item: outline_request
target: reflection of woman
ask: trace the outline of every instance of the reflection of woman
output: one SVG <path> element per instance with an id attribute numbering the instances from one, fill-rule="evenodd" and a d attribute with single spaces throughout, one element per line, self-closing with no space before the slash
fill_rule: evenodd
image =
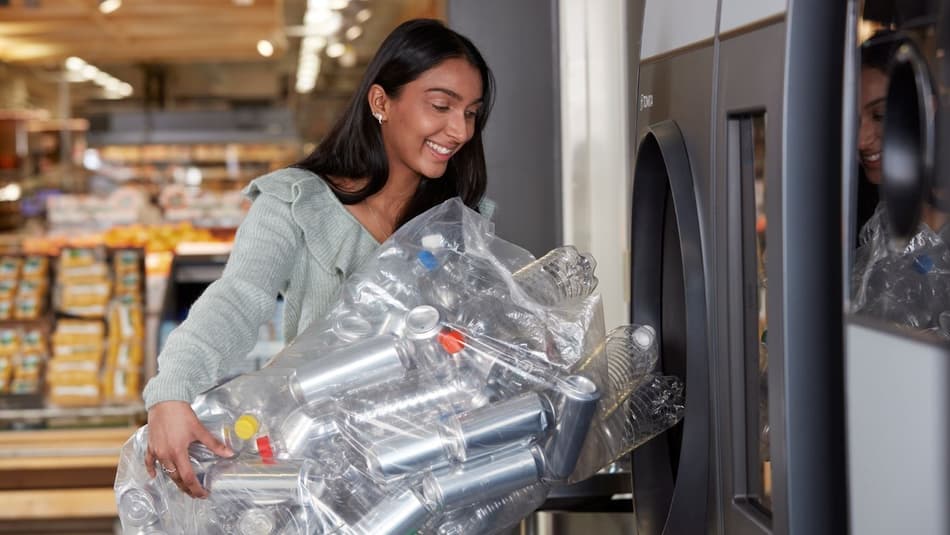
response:
<path id="1" fill-rule="evenodd" d="M 858 201 L 858 228 L 862 227 L 876 208 L 878 195 L 877 188 L 882 179 L 881 156 L 885 102 L 889 83 L 888 74 L 889 63 L 894 52 L 901 42 L 899 35 L 893 31 L 883 30 L 876 33 L 861 45 L 860 118 L 858 145 L 859 157 L 863 178 L 859 184 Z M 922 215 L 922 222 L 935 231 L 940 231 L 946 221 L 946 216 L 928 204 L 924 204 Z"/>
<path id="2" fill-rule="evenodd" d="M 852 276 L 852 306 L 855 311 L 922 330 L 932 330 L 946 336 L 950 335 L 950 323 L 944 325 L 950 318 L 950 254 L 945 241 L 936 231 L 945 230 L 946 216 L 928 203 L 924 203 L 919 231 L 902 250 L 894 252 L 884 205 L 878 202 L 876 190 L 882 179 L 881 154 L 885 102 L 888 86 L 888 64 L 900 41 L 895 32 L 883 31 L 876 34 L 862 45 L 861 100 L 858 148 L 862 175 L 858 195 L 858 222 L 861 227 Z"/>

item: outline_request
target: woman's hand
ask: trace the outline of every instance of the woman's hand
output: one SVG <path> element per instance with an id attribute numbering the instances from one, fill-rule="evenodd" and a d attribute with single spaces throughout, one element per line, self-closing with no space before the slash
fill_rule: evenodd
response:
<path id="1" fill-rule="evenodd" d="M 162 469 L 182 491 L 194 498 L 206 498 L 208 493 L 198 482 L 189 459 L 188 448 L 191 443 L 196 441 L 206 446 L 210 451 L 222 457 L 231 457 L 235 454 L 226 446 L 212 435 L 200 422 L 189 404 L 183 401 L 166 401 L 155 404 L 148 412 L 148 446 L 145 458 L 145 465 L 150 477 L 156 477 L 156 460 Z"/>

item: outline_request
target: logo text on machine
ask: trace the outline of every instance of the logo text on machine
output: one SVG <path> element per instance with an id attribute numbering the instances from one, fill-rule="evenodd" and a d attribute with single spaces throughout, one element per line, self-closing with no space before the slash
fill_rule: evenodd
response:
<path id="1" fill-rule="evenodd" d="M 654 99 L 653 94 L 641 94 L 639 100 L 639 110 L 641 111 L 653 107 Z"/>

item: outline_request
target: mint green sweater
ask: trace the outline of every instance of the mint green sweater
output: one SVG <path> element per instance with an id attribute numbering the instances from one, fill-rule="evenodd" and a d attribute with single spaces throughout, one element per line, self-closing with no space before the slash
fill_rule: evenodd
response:
<path id="1" fill-rule="evenodd" d="M 284 297 L 285 304 L 283 322 L 285 341 L 289 341 L 324 314 L 336 300 L 343 281 L 380 245 L 339 201 L 322 178 L 306 170 L 286 168 L 253 180 L 243 192 L 254 202 L 238 231 L 232 251 L 221 278 L 210 285 L 190 309 L 187 319 L 170 334 L 158 359 L 159 373 L 147 383 L 143 393 L 146 407 L 168 400 L 192 401 L 196 395 L 216 384 L 233 359 L 244 359 L 256 343 L 260 326 L 274 315 L 278 293 Z"/>

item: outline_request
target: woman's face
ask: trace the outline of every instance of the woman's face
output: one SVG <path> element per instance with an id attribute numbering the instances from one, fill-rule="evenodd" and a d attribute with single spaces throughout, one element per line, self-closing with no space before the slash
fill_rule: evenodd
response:
<path id="1" fill-rule="evenodd" d="M 449 160 L 474 134 L 476 114 L 482 103 L 482 81 L 479 71 L 465 60 L 453 57 L 438 64 L 402 87 L 398 97 L 392 99 L 378 86 L 373 86 L 369 94 L 370 108 L 383 114 L 382 133 L 390 170 L 390 177 L 401 176 L 438 178 L 444 174 Z"/>
<path id="2" fill-rule="evenodd" d="M 881 150 L 882 130 L 888 81 L 886 74 L 879 69 L 866 67 L 861 70 L 861 109 L 858 147 L 861 164 L 868 178 L 873 183 L 878 185 L 881 181 Z"/>

